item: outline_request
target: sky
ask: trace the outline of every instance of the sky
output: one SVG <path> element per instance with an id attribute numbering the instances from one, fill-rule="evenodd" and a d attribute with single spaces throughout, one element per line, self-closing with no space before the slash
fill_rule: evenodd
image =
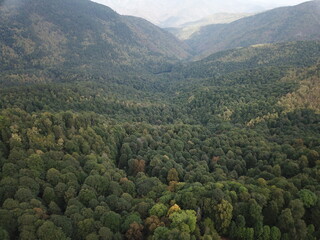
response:
<path id="1" fill-rule="evenodd" d="M 145 18 L 153 23 L 163 27 L 175 27 L 180 24 L 187 22 L 195 21 L 209 16 L 215 13 L 219 13 L 223 12 L 228 13 L 246 13 L 259 12 L 282 6 L 291 6 L 307 1 L 305 0 L 231 0 L 92 0 L 94 1 L 108 6 L 120 14 L 125 15 L 131 15 Z"/>

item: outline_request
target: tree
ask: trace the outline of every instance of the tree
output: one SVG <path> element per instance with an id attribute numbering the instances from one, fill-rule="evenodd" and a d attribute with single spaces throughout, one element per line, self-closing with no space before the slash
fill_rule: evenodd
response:
<path id="1" fill-rule="evenodd" d="M 299 199 L 297 199 L 290 201 L 290 204 L 289 204 L 292 214 L 293 218 L 296 220 L 300 219 L 304 216 L 305 212 L 304 206 L 303 202 Z"/>
<path id="2" fill-rule="evenodd" d="M 47 181 L 54 187 L 55 186 L 59 183 L 61 175 L 61 174 L 58 170 L 54 168 L 50 168 L 47 172 L 46 177 Z"/>
<path id="3" fill-rule="evenodd" d="M 177 212 L 181 211 L 181 207 L 180 209 L 179 205 L 175 204 L 174 205 L 170 207 L 167 213 L 167 216 L 169 216 L 174 213 Z"/>
<path id="4" fill-rule="evenodd" d="M 291 210 L 287 208 L 281 212 L 281 213 L 278 219 L 278 226 L 281 230 L 281 232 L 285 232 L 287 233 L 293 230 L 294 228 L 294 221 Z"/>
<path id="5" fill-rule="evenodd" d="M 56 199 L 56 195 L 54 189 L 50 187 L 46 187 L 44 190 L 43 195 L 42 197 L 46 204 L 48 204 L 53 201 L 56 201 L 57 197 Z"/>
<path id="6" fill-rule="evenodd" d="M 104 226 L 110 228 L 110 230 L 114 233 L 118 232 L 120 231 L 121 221 L 121 215 L 118 214 L 112 211 L 110 211 L 101 217 L 101 221 Z"/>
<path id="7" fill-rule="evenodd" d="M 109 228 L 105 227 L 101 227 L 99 230 L 99 235 L 101 240 L 108 240 L 113 238 L 113 234 L 111 230 Z"/>
<path id="8" fill-rule="evenodd" d="M 213 221 L 209 218 L 206 218 L 203 223 L 204 230 L 203 228 L 204 235 L 204 239 L 219 240 L 221 239 L 218 234 L 214 226 L 214 225 Z M 233 235 L 231 233 L 233 231 L 230 231 L 230 232 L 229 236 Z M 235 235 L 231 236 L 235 238 Z"/>
<path id="9" fill-rule="evenodd" d="M 167 236 L 169 232 L 169 229 L 165 227 L 159 227 L 155 229 L 153 237 L 154 240 L 166 240 L 168 239 Z"/>
<path id="10" fill-rule="evenodd" d="M 79 197 L 78 195 L 80 201 L 86 206 L 88 206 L 90 201 L 93 199 L 96 199 L 96 194 L 93 190 L 86 188 L 82 189 L 81 190 L 79 193 Z"/>
<path id="11" fill-rule="evenodd" d="M 254 229 L 252 228 L 245 228 L 244 235 L 245 236 L 244 239 L 247 240 L 254 240 Z"/>
<path id="12" fill-rule="evenodd" d="M 140 172 L 145 172 L 145 161 L 141 159 L 130 159 L 128 162 L 129 169 L 129 173 L 134 176 L 135 176 Z"/>
<path id="13" fill-rule="evenodd" d="M 280 240 L 281 238 L 281 232 L 277 227 L 273 226 L 270 230 L 270 240 Z"/>
<path id="14" fill-rule="evenodd" d="M 194 195 L 192 191 L 184 192 L 181 196 L 180 203 L 181 201 L 181 206 L 185 209 L 191 209 L 196 210 L 198 206 L 197 202 L 197 198 Z"/>
<path id="15" fill-rule="evenodd" d="M 231 222 L 233 216 L 232 211 L 233 213 L 233 206 L 227 201 L 223 199 L 220 204 L 217 204 L 214 208 L 215 213 L 214 216 L 215 221 L 218 232 L 222 233 L 220 234 L 224 234 L 226 233 Z"/>
<path id="16" fill-rule="evenodd" d="M 196 225 L 196 220 L 197 222 L 196 216 L 196 212 L 193 210 L 179 210 L 181 211 L 176 211 L 169 215 L 169 218 L 172 222 L 170 226 L 178 229 L 182 232 L 191 233 L 195 231 Z"/>
<path id="17" fill-rule="evenodd" d="M 161 221 L 157 216 L 151 216 L 147 218 L 146 217 L 145 224 L 148 228 L 149 232 L 154 232 L 155 229 L 161 226 L 164 226 L 164 223 L 162 222 Z"/>
<path id="18" fill-rule="evenodd" d="M 176 169 L 175 168 L 171 168 L 168 172 L 167 177 L 167 181 L 169 182 L 173 181 L 178 182 L 179 180 L 179 176 L 177 175 L 179 175 Z"/>
<path id="19" fill-rule="evenodd" d="M 94 219 L 90 218 L 88 218 L 78 222 L 77 225 L 77 229 L 78 235 L 80 239 L 85 239 L 86 237 L 86 236 L 95 231 L 95 224 Z"/>
<path id="20" fill-rule="evenodd" d="M 259 238 L 259 240 L 270 240 L 270 231 L 271 231 L 269 226 L 265 226 L 264 225 L 262 234 Z"/>
<path id="21" fill-rule="evenodd" d="M 317 203 L 317 197 L 314 193 L 307 189 L 304 189 L 300 190 L 298 194 L 305 207 L 309 208 L 313 206 Z"/>
<path id="22" fill-rule="evenodd" d="M 74 228 L 72 224 L 72 220 L 69 218 L 65 216 L 59 215 L 52 215 L 51 214 L 50 219 L 57 227 L 61 228 L 65 235 L 70 238 L 73 236 Z"/>
<path id="23" fill-rule="evenodd" d="M 16 192 L 18 188 L 18 182 L 15 178 L 9 177 L 5 177 L 1 179 L 0 184 L 0 203 L 4 203 L 2 202 L 9 198 L 13 198 L 14 197 Z"/>
<path id="24" fill-rule="evenodd" d="M 62 230 L 62 229 L 55 226 L 53 222 L 49 221 L 46 221 L 40 226 L 37 232 L 37 235 L 40 240 L 66 240 L 68 239 Z"/>
<path id="25" fill-rule="evenodd" d="M 149 214 L 152 216 L 156 216 L 160 218 L 166 215 L 168 211 L 168 209 L 165 205 L 161 203 L 159 203 L 155 204 L 149 211 Z"/>
<path id="26" fill-rule="evenodd" d="M 307 231 L 307 235 L 306 240 L 316 240 L 316 237 L 314 236 L 315 230 L 314 224 L 313 226 L 312 224 L 308 226 Z"/>
<path id="27" fill-rule="evenodd" d="M 125 218 L 125 219 L 122 225 L 122 229 L 124 233 L 125 232 L 129 229 L 130 225 L 131 224 L 135 222 L 135 223 L 140 224 L 142 223 L 142 221 L 140 217 L 137 213 L 133 213 L 129 215 Z"/>
<path id="28" fill-rule="evenodd" d="M 143 233 L 142 235 L 143 228 L 144 227 L 140 224 L 136 222 L 134 222 L 130 224 L 129 228 L 126 233 L 125 235 L 128 240 L 142 240 L 143 238 Z"/>
<path id="29" fill-rule="evenodd" d="M 263 219 L 262 210 L 261 206 L 254 200 L 250 200 L 249 207 L 249 214 L 247 218 L 246 217 L 247 223 L 247 225 L 251 227 L 255 227 L 257 223 L 262 223 Z"/>
<path id="30" fill-rule="evenodd" d="M 19 188 L 19 190 L 17 191 L 15 195 L 15 199 L 21 202 L 26 202 L 30 201 L 33 197 L 33 195 L 31 191 L 29 190 L 31 189 L 25 188 Z"/>
<path id="31" fill-rule="evenodd" d="M 29 156 L 27 160 L 26 160 L 28 168 L 34 172 L 35 176 L 39 177 L 44 174 L 44 163 L 41 157 L 37 154 L 31 154 L 33 155 Z"/>
<path id="32" fill-rule="evenodd" d="M 302 239 L 306 239 L 306 237 L 308 233 L 307 227 L 305 221 L 301 219 L 295 219 L 295 229 L 296 231 L 290 234 L 291 238 L 291 239 L 295 239 L 298 240 Z"/>

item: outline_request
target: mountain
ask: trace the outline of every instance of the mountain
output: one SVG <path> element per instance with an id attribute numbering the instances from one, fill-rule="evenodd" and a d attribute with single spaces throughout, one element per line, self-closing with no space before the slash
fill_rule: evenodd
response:
<path id="1" fill-rule="evenodd" d="M 166 28 L 179 27 L 185 23 L 197 21 L 213 14 L 220 13 L 252 13 L 265 11 L 277 7 L 297 4 L 303 2 L 303 0 L 289 0 L 271 1 L 243 0 L 223 0 L 225 1 L 213 0 L 167 0 L 158 1 L 150 0 L 104 0 L 93 0 L 105 5 L 109 6 L 121 14 L 137 16 L 142 17 L 161 27 Z"/>
<path id="2" fill-rule="evenodd" d="M 165 29 L 167 30 L 173 34 L 178 38 L 181 40 L 185 40 L 188 39 L 194 34 L 199 31 L 203 27 L 209 25 L 216 24 L 229 23 L 254 14 L 250 13 L 217 13 L 199 20 L 198 21 L 190 22 L 185 23 L 178 27 L 174 28 L 169 28 Z"/>
<path id="3" fill-rule="evenodd" d="M 187 47 L 172 35 L 143 19 L 119 15 L 110 8 L 85 0 L 50 1 L 42 0 L 29 0 L 25 1 L 15 0 L 13 1 L 2 1 L 0 8 L 0 63 L 1 76 L 14 80 L 18 78 L 22 81 L 42 81 L 57 78 L 57 72 L 66 71 L 75 73 L 81 71 L 100 72 L 111 75 L 116 72 L 129 71 L 144 71 L 149 72 L 156 71 L 164 64 L 188 57 Z M 16 77 L 18 70 L 20 77 Z"/>
<path id="4" fill-rule="evenodd" d="M 320 1 L 311 1 L 296 6 L 279 8 L 258 14 L 227 24 L 219 24 L 206 26 L 192 36 L 186 41 L 197 54 L 203 57 L 222 50 L 240 47 L 244 47 L 257 44 L 305 40 L 313 40 L 320 39 Z"/>

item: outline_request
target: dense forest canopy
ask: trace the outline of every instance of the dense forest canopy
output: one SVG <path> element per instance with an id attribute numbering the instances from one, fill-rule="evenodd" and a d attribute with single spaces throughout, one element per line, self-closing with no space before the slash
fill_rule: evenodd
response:
<path id="1" fill-rule="evenodd" d="M 189 55 L 183 44 L 174 55 L 169 53 L 178 40 L 143 20 L 118 15 L 108 8 L 86 1 L 60 1 L 28 0 L 29 5 L 21 16 L 17 9 L 0 1 L 1 23 L 0 62 L 0 239 L 23 239 L 62 240 L 66 239 L 101 240 L 141 239 L 160 240 L 173 239 L 230 240 L 315 240 L 320 238 L 320 41 L 306 41 L 272 44 L 230 50 L 217 53 L 197 62 L 182 62 L 178 60 Z M 45 9 L 52 9 L 45 23 L 28 17 L 40 14 Z M 107 41 L 101 40 L 101 20 L 110 23 Z M 101 55 L 106 43 L 112 44 L 117 58 Z M 37 21 L 28 30 L 20 17 Z M 13 13 L 16 20 L 12 24 L 4 20 Z M 84 26 L 93 27 L 92 33 L 85 33 Z M 47 40 L 47 33 L 56 36 L 55 40 Z M 76 24 L 80 16 L 86 16 L 81 24 Z M 135 44 L 124 38 L 135 37 Z M 66 18 L 68 10 L 76 14 Z M 91 10 L 101 19 L 93 19 Z M 62 32 L 73 38 L 64 39 Z M 149 32 L 160 34 L 152 37 Z M 148 37 L 159 38 L 157 42 Z"/>

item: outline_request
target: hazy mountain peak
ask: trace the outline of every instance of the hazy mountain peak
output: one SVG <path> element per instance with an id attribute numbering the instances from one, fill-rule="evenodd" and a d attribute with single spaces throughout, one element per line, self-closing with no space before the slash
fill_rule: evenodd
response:
<path id="1" fill-rule="evenodd" d="M 162 27 L 178 27 L 184 23 L 199 20 L 216 13 L 224 12 L 233 13 L 248 13 L 259 12 L 281 6 L 294 5 L 303 2 L 303 0 L 281 0 L 277 1 L 255 0 L 226 0 L 222 2 L 217 0 L 164 0 L 160 1 L 148 0 L 124 0 L 120 1 L 116 0 L 95 0 L 95 1 L 111 7 L 121 14 L 140 16 Z"/>

